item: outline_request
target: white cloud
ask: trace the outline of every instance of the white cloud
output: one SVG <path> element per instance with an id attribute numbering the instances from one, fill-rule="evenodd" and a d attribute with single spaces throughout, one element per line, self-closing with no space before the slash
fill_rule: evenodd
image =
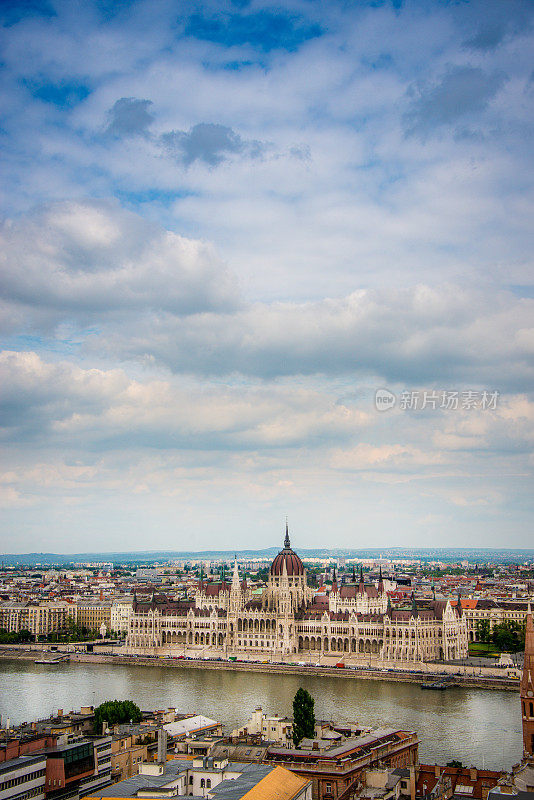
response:
<path id="1" fill-rule="evenodd" d="M 121 208 L 114 202 L 86 201 L 58 203 L 22 219 L 8 220 L 1 231 L 1 261 L 0 288 L 5 302 L 15 308 L 11 315 L 25 317 L 28 325 L 43 323 L 51 325 L 70 320 L 84 324 L 122 313 L 165 312 L 180 314 L 236 307 L 235 285 L 210 246 L 202 242 L 189 240 L 164 230 Z"/>
<path id="2" fill-rule="evenodd" d="M 2 89 L 5 165 L 0 193 L 3 206 L 0 321 L 8 354 L 2 355 L 1 418 L 9 463 L 4 472 L 5 529 L 18 532 L 17 545 L 30 547 L 34 530 L 59 544 L 99 532 L 101 547 L 113 541 L 173 543 L 176 520 L 208 541 L 228 545 L 228 532 L 238 529 L 261 546 L 272 532 L 272 519 L 293 513 L 307 533 L 300 543 L 324 542 L 324 531 L 335 526 L 338 543 L 423 543 L 455 535 L 460 545 L 476 533 L 481 543 L 519 540 L 527 528 L 532 460 L 532 222 L 532 14 L 527 2 L 485 2 L 482 26 L 479 4 L 316 4 L 294 0 L 277 9 L 288 41 L 263 44 L 245 22 L 274 14 L 265 0 L 221 12 L 219 4 L 156 4 L 143 0 L 104 11 L 102 5 L 55 3 L 55 17 L 13 8 L 6 32 Z M 501 392 L 498 408 L 489 414 L 373 412 L 372 397 L 375 386 L 403 389 L 495 389 Z M 228 43 L 207 32 L 191 35 L 190 14 L 222 15 Z M 419 136 L 406 135 L 406 124 L 416 125 Z"/>

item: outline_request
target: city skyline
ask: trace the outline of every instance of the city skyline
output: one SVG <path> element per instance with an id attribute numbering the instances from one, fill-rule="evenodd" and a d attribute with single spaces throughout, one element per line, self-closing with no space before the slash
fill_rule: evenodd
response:
<path id="1" fill-rule="evenodd" d="M 79 6 L 60 0 L 2 4 L 4 100 L 0 300 L 1 550 L 10 553 L 263 548 L 277 545 L 286 513 L 297 547 L 528 547 L 531 542 L 533 407 L 532 134 L 534 7 L 529 2 L 413 2 L 311 3 L 301 0 L 213 3 L 89 2 Z"/>

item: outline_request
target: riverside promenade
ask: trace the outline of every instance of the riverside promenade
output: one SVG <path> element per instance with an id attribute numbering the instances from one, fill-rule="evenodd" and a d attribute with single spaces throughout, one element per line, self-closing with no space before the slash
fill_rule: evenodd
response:
<path id="1" fill-rule="evenodd" d="M 343 669 L 333 664 L 323 664 L 289 661 L 285 662 L 230 660 L 221 658 L 132 655 L 119 654 L 101 646 L 101 652 L 77 652 L 74 645 L 59 644 L 54 652 L 58 654 L 67 655 L 70 662 L 134 666 L 154 666 L 185 670 L 211 670 L 279 674 L 299 674 L 318 677 L 325 676 L 338 678 L 342 680 L 374 680 L 422 684 L 445 680 L 448 686 L 518 692 L 519 680 L 496 667 L 475 667 L 459 664 L 425 663 L 411 668 L 387 665 L 382 666 L 345 663 Z M 42 657 L 44 652 L 50 652 L 50 645 L 0 645 L 0 659 L 10 659 L 35 660 Z"/>

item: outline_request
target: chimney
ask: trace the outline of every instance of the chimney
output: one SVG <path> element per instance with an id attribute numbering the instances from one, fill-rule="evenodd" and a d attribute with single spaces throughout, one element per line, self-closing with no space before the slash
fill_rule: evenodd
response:
<path id="1" fill-rule="evenodd" d="M 157 760 L 159 764 L 165 764 L 167 757 L 167 732 L 163 728 L 159 728 L 158 733 Z"/>
<path id="2" fill-rule="evenodd" d="M 471 767 L 470 770 L 470 780 L 472 781 L 476 781 L 478 776 L 477 769 L 473 767 Z"/>
<path id="3" fill-rule="evenodd" d="M 415 800 L 416 787 L 416 783 L 415 766 L 410 764 L 409 771 L 409 776 L 410 798 L 411 800 Z"/>
<path id="4" fill-rule="evenodd" d="M 440 775 L 440 767 L 439 765 L 435 765 L 435 777 L 439 777 Z"/>

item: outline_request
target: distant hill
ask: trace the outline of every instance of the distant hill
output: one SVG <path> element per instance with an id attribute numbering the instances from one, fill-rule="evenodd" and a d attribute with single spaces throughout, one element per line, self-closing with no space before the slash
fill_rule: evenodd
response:
<path id="1" fill-rule="evenodd" d="M 109 562 L 127 564 L 149 564 L 173 559 L 182 560 L 198 559 L 213 560 L 223 559 L 227 561 L 233 560 L 235 554 L 241 560 L 260 558 L 271 559 L 278 551 L 279 547 L 271 547 L 260 550 L 244 550 L 232 551 L 218 550 L 196 551 L 151 551 L 121 552 L 98 552 L 67 554 L 44 553 L 10 554 L 0 555 L 0 560 L 4 566 L 14 565 L 25 566 L 63 566 L 74 563 L 97 562 Z M 376 559 L 380 557 L 398 559 L 418 559 L 426 561 L 439 561 L 450 563 L 466 560 L 472 563 L 502 563 L 534 561 L 534 549 L 447 548 L 408 548 L 394 547 L 384 548 L 350 549 L 346 548 L 316 549 L 297 549 L 302 558 L 345 558 Z"/>

